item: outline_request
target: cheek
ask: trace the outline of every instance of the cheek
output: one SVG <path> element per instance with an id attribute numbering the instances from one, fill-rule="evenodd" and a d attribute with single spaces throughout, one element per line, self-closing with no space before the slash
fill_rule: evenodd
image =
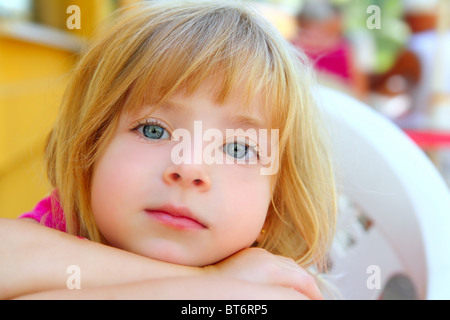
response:
<path id="1" fill-rule="evenodd" d="M 97 161 L 94 171 L 91 188 L 91 203 L 93 215 L 96 222 L 102 233 L 111 228 L 120 217 L 120 213 L 124 211 L 129 200 L 126 200 L 127 193 L 122 192 L 129 189 L 133 186 L 133 176 L 128 173 L 130 168 L 127 164 L 127 160 L 123 156 L 116 152 L 114 144 L 109 146 L 104 155 Z"/>
<path id="2" fill-rule="evenodd" d="M 91 197 L 92 208 L 95 219 L 105 214 L 110 217 L 116 213 L 121 212 L 128 212 L 142 201 L 156 182 L 156 177 L 163 175 L 158 173 L 163 169 L 161 167 L 163 152 L 152 152 L 151 148 L 147 145 L 133 141 L 116 139 L 109 146 L 103 155 L 98 161 L 95 167 L 91 187 L 92 192 Z"/>
<path id="3" fill-rule="evenodd" d="M 264 176 L 250 172 L 239 172 L 241 168 L 233 168 L 228 171 L 234 170 L 238 172 L 224 174 L 223 187 L 222 195 L 225 203 L 221 203 L 231 212 L 231 222 L 239 221 L 243 228 L 256 229 L 258 233 L 265 220 L 271 199 L 271 181 L 269 176 Z"/>
<path id="4" fill-rule="evenodd" d="M 105 202 L 105 197 L 110 201 L 115 201 L 117 195 L 120 195 L 120 190 L 128 190 L 134 177 L 131 171 L 134 167 L 129 165 L 129 161 L 128 157 L 124 157 L 125 153 L 119 151 L 122 149 L 115 146 L 116 145 L 111 145 L 106 151 L 106 153 L 100 158 L 95 167 L 92 183 L 92 203 L 101 202 L 99 203 Z"/>

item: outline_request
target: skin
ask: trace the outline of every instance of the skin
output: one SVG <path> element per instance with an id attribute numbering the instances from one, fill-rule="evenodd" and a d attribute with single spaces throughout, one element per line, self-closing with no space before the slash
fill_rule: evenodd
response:
<path id="1" fill-rule="evenodd" d="M 112 246 L 159 260 L 183 265 L 200 266 L 212 264 L 252 245 L 258 237 L 265 220 L 271 196 L 270 176 L 260 174 L 261 165 L 257 161 L 257 153 L 251 150 L 237 154 L 222 149 L 225 145 L 233 150 L 235 138 L 240 140 L 239 149 L 244 146 L 245 136 L 226 136 L 226 129 L 248 129 L 249 117 L 261 126 L 265 126 L 265 119 L 260 111 L 261 107 L 258 96 L 251 102 L 249 112 L 243 112 L 238 94 L 221 105 L 216 104 L 211 95 L 213 88 L 209 83 L 205 83 L 189 97 L 179 92 L 169 99 L 168 103 L 151 113 L 153 107 L 146 107 L 136 114 L 122 114 L 115 134 L 106 150 L 96 165 L 92 185 L 92 207 L 95 219 L 100 231 Z M 182 128 L 195 135 L 195 121 L 201 121 L 202 130 L 215 129 L 223 133 L 223 141 L 214 141 L 216 150 L 228 161 L 242 156 L 257 163 L 209 164 L 204 161 L 196 164 L 193 155 L 186 163 L 176 164 L 172 161 L 172 150 L 178 142 L 172 141 L 171 136 L 176 129 Z M 189 210 L 193 217 L 200 225 L 187 225 L 181 221 L 174 224 L 163 222 L 148 212 L 168 204 Z M 246 127 L 242 128 L 243 123 L 236 120 L 239 115 L 246 118 Z M 156 133 L 147 134 L 150 129 L 157 130 L 161 137 Z M 193 141 L 191 156 L 195 153 Z"/>

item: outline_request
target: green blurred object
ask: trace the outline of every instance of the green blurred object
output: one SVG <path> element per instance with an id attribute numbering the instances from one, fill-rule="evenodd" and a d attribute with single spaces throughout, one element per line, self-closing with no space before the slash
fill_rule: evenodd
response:
<path id="1" fill-rule="evenodd" d="M 374 60 L 370 71 L 373 73 L 384 73 L 392 67 L 400 50 L 404 47 L 408 40 L 410 35 L 410 29 L 403 20 L 403 16 L 404 8 L 401 0 L 330 0 L 331 3 L 337 6 L 341 9 L 343 16 L 344 32 L 349 39 L 356 38 L 360 39 L 362 36 L 370 38 L 373 45 L 373 56 Z M 379 24 L 380 28 L 369 29 L 368 22 L 372 15 L 377 13 L 369 8 L 374 5 L 379 7 L 379 16 L 375 17 L 380 19 Z M 353 36 L 358 35 L 358 37 Z"/>

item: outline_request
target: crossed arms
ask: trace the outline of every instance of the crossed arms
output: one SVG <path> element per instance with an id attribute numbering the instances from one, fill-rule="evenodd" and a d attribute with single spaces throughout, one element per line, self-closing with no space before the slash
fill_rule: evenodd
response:
<path id="1" fill-rule="evenodd" d="M 284 257 L 274 255 L 262 249 L 252 248 L 245 249 L 214 265 L 202 267 L 192 267 L 172 264 L 151 259 L 122 250 L 75 237 L 28 221 L 5 219 L 0 219 L 0 299 L 164 299 L 321 299 L 322 297 L 314 278 L 292 260 Z M 71 265 L 77 265 L 81 271 L 81 289 L 70 290 L 67 285 L 67 268 Z"/>

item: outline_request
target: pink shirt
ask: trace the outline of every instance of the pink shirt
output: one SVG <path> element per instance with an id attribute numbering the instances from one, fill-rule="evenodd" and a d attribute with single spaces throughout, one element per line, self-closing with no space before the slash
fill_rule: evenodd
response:
<path id="1" fill-rule="evenodd" d="M 47 197 L 40 201 L 32 211 L 23 214 L 19 216 L 19 219 L 29 218 L 37 221 L 42 225 L 64 232 L 66 232 L 66 225 L 64 216 L 63 212 L 55 195 L 53 193 L 51 196 Z"/>

